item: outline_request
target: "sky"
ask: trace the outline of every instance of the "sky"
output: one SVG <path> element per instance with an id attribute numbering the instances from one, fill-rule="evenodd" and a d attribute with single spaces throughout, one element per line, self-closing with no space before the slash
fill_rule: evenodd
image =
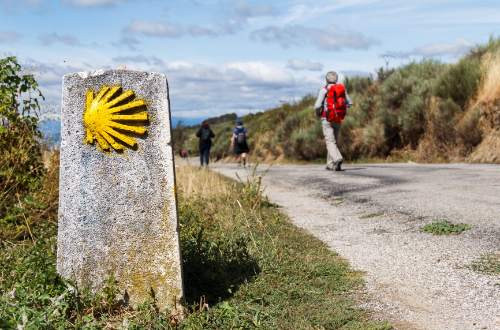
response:
<path id="1" fill-rule="evenodd" d="M 410 0 L 406 1 L 384 0 L 174 0 L 0 0 L 0 56 L 16 56 L 27 72 L 34 73 L 46 98 L 42 104 L 41 119 L 57 119 L 59 115 L 62 77 L 66 73 L 115 68 L 164 72 L 169 82 L 172 115 L 179 119 L 205 118 L 231 112 L 242 115 L 260 111 L 299 99 L 318 90 L 324 82 L 324 74 L 331 69 L 348 76 L 367 75 L 382 66 L 394 67 L 429 57 L 444 62 L 454 62 L 476 45 L 486 42 L 500 31 L 500 0 Z"/>

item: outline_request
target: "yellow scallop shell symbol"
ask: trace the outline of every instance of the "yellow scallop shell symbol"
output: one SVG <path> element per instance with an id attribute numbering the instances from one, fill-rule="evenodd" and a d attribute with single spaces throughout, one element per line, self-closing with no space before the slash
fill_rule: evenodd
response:
<path id="1" fill-rule="evenodd" d="M 123 151 L 126 147 L 133 148 L 137 147 L 136 135 L 144 135 L 147 131 L 145 125 L 148 118 L 145 101 L 141 99 L 135 99 L 135 93 L 130 90 L 123 92 L 122 87 L 118 86 L 103 86 L 95 97 L 93 90 L 88 90 L 86 94 L 86 102 L 83 120 L 86 132 L 85 142 L 92 145 L 96 140 L 99 148 L 104 151 L 110 151 L 110 147 L 117 151 Z"/>

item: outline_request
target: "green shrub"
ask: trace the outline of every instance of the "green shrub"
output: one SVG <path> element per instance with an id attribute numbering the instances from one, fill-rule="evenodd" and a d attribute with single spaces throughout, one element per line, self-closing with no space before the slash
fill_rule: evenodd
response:
<path id="1" fill-rule="evenodd" d="M 444 73 L 440 77 L 437 82 L 435 90 L 435 95 L 443 99 L 451 99 L 463 109 L 464 109 L 469 101 L 476 95 L 481 78 L 481 59 L 476 57 L 465 57 L 456 64 L 449 65 Z"/>
<path id="2" fill-rule="evenodd" d="M 285 156 L 302 160 L 312 160 L 324 157 L 326 150 L 320 121 L 318 121 L 307 129 L 297 130 L 293 131 L 288 143 L 284 149 L 285 151 Z"/>
<path id="3" fill-rule="evenodd" d="M 381 106 L 377 112 L 377 116 L 384 127 L 387 142 L 390 150 L 407 145 L 415 148 L 424 131 L 425 125 L 425 111 L 437 77 L 444 66 L 436 61 L 426 60 L 419 63 L 412 63 L 397 70 L 384 81 L 381 86 Z"/>
<path id="4" fill-rule="evenodd" d="M 346 78 L 345 84 L 346 90 L 347 90 L 349 95 L 354 94 L 363 94 L 372 86 L 374 82 L 372 77 L 353 77 L 351 78 Z"/>
<path id="5" fill-rule="evenodd" d="M 32 75 L 22 74 L 21 67 L 14 56 L 0 59 L 0 219 L 4 217 L 10 208 L 19 203 L 31 192 L 38 188 L 44 171 L 41 155 L 40 142 L 41 134 L 38 128 L 36 113 L 39 109 L 38 98 L 31 95 L 43 98 L 38 88 L 38 84 Z M 16 222 L 16 216 L 12 219 Z"/>
<path id="6" fill-rule="evenodd" d="M 482 140 L 482 131 L 479 124 L 481 116 L 480 107 L 474 107 L 466 113 L 456 126 L 456 131 L 459 141 L 464 147 L 464 154 L 466 155 L 470 154 L 473 150 Z"/>
<path id="7" fill-rule="evenodd" d="M 436 145 L 453 145 L 455 142 L 455 127 L 457 118 L 457 114 L 461 112 L 461 108 L 451 99 L 442 100 L 436 99 L 437 105 L 435 111 L 429 111 L 427 120 L 429 132 L 434 140 Z"/>
<path id="8" fill-rule="evenodd" d="M 384 154 L 388 152 L 385 141 L 384 128 L 382 123 L 378 120 L 374 120 L 363 128 L 363 134 L 362 155 L 370 157 L 375 157 L 381 154 Z"/>

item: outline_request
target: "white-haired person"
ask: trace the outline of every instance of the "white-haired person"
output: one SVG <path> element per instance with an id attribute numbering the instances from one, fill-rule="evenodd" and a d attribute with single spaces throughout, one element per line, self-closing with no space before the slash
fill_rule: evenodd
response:
<path id="1" fill-rule="evenodd" d="M 343 83 L 339 82 L 339 76 L 335 71 L 331 71 L 326 74 L 326 85 L 319 90 L 317 98 L 314 107 L 316 114 L 320 117 L 327 150 L 326 170 L 342 171 L 341 166 L 343 162 L 343 157 L 338 146 L 338 139 L 342 122 L 346 114 L 346 111 L 352 104 Z"/>

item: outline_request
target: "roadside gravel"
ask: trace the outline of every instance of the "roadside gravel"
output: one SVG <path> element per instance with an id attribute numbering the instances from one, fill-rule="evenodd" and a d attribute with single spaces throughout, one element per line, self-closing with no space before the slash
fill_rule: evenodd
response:
<path id="1" fill-rule="evenodd" d="M 328 172 L 320 165 L 291 165 L 261 166 L 257 172 L 262 175 L 266 193 L 272 201 L 280 205 L 296 225 L 306 229 L 348 260 L 354 268 L 366 272 L 366 286 L 364 306 L 383 318 L 388 319 L 399 329 L 500 329 L 500 278 L 496 275 L 485 275 L 474 272 L 468 266 L 483 255 L 500 252 L 500 166 L 455 164 L 445 165 L 385 164 L 347 166 L 344 172 Z M 468 223 L 473 228 L 459 235 L 437 236 L 421 232 L 420 227 L 438 219 L 444 219 L 454 223 Z M 214 164 L 213 169 L 227 176 L 245 178 L 251 171 L 228 164 Z"/>

